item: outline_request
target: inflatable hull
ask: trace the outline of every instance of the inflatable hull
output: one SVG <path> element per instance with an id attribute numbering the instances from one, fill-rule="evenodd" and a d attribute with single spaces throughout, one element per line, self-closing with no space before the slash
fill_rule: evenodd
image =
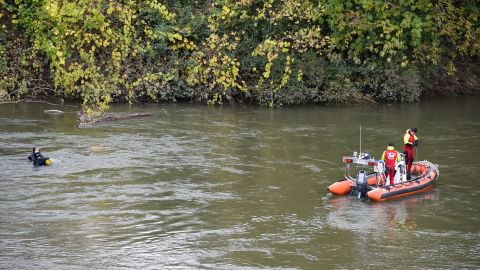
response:
<path id="1" fill-rule="evenodd" d="M 332 194 L 340 196 L 350 194 L 352 190 L 352 189 L 355 185 L 355 183 L 347 179 L 343 179 L 330 185 L 327 189 Z M 377 178 L 373 175 L 368 178 L 368 185 L 376 185 Z"/>
<path id="2" fill-rule="evenodd" d="M 438 179 L 439 171 L 437 166 L 427 161 L 413 163 L 412 169 L 412 179 L 408 181 L 400 183 L 390 187 L 378 187 L 373 189 L 366 194 L 371 199 L 375 201 L 383 201 L 411 195 L 429 190 L 433 188 L 434 182 Z"/>

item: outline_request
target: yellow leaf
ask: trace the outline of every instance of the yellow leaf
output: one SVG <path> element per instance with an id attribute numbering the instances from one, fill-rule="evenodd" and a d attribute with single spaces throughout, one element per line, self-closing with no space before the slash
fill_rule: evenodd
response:
<path id="1" fill-rule="evenodd" d="M 210 59 L 209 63 L 212 67 L 213 66 L 217 63 L 217 58 L 218 57 L 214 56 Z"/>
<path id="2" fill-rule="evenodd" d="M 181 41 L 182 40 L 182 36 L 180 34 L 176 33 L 172 35 L 174 36 L 173 37 Z"/>
<path id="3" fill-rule="evenodd" d="M 114 10 L 113 6 L 111 4 L 107 10 L 107 14 L 109 14 L 110 15 Z"/>

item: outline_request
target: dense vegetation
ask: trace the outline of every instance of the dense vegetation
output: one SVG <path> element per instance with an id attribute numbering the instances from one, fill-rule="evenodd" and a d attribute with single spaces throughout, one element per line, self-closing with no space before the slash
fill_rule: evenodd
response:
<path id="1" fill-rule="evenodd" d="M 204 1 L 186 0 L 165 1 L 149 0 L 0 0 L 0 100 L 9 100 L 38 95 L 53 95 L 68 99 L 81 99 L 88 113 L 93 114 L 103 111 L 111 101 L 173 101 L 182 100 L 215 104 L 230 102 L 250 102 L 270 106 L 307 103 L 344 103 L 368 101 L 416 101 L 421 95 L 443 92 L 470 93 L 480 88 L 480 74 L 478 64 L 480 52 L 480 2 L 473 0 L 458 1 L 450 0 L 322 0 L 318 1 L 300 0 L 208 0 Z"/>

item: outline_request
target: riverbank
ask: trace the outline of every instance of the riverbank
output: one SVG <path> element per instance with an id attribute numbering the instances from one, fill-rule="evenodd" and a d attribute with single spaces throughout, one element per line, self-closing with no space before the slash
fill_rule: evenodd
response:
<path id="1" fill-rule="evenodd" d="M 336 102 L 329 101 L 324 97 L 305 97 L 302 99 L 298 96 L 292 99 L 285 96 L 281 90 L 277 95 L 275 103 L 266 102 L 263 96 L 247 94 L 233 98 L 232 97 L 224 99 L 217 98 L 215 102 L 208 100 L 202 100 L 194 95 L 188 96 L 182 95 L 180 90 L 172 92 L 171 98 L 166 100 L 150 99 L 141 96 L 131 101 L 125 100 L 125 97 L 115 96 L 112 100 L 110 104 L 134 103 L 139 104 L 166 103 L 182 103 L 214 105 L 227 105 L 236 106 L 240 105 L 269 106 L 269 107 L 280 106 L 317 105 L 336 105 L 347 106 L 357 104 L 364 104 L 405 103 L 399 100 L 387 101 L 389 100 L 376 100 L 367 95 L 359 94 L 341 99 Z M 457 76 L 450 76 L 447 74 L 435 76 L 431 83 L 426 83 L 425 89 L 422 89 L 420 95 L 415 95 L 415 99 L 406 103 L 424 101 L 432 98 L 441 97 L 470 96 L 476 96 L 480 95 L 480 73 L 465 70 Z M 24 90 L 22 91 L 17 90 L 10 93 L 4 93 L 4 96 L 0 100 L 0 104 L 15 103 L 25 102 L 26 103 L 43 103 L 62 106 L 66 103 L 82 103 L 81 99 L 55 95 L 53 91 L 47 92 L 41 92 Z M 81 110 L 81 105 L 76 106 Z M 476 66 L 473 70 L 478 69 Z"/>
<path id="2" fill-rule="evenodd" d="M 302 104 L 348 104 L 368 102 L 415 102 L 421 98 L 437 94 L 477 94 L 479 82 L 480 31 L 479 2 L 450 1 L 409 3 L 359 2 L 337 2 L 286 1 L 275 3 L 268 1 L 186 1 L 161 3 L 155 0 L 123 2 L 112 1 L 92 1 L 69 3 L 0 1 L 0 55 L 0 100 L 16 100 L 31 96 L 55 96 L 66 100 L 79 99 L 88 115 L 100 114 L 113 102 L 186 102 L 210 104 L 254 104 L 271 107 Z"/>

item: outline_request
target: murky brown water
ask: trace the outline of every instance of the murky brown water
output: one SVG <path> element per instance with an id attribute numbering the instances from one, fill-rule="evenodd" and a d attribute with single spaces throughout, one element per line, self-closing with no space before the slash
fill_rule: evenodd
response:
<path id="1" fill-rule="evenodd" d="M 214 107 L 183 105 L 114 106 L 110 112 L 154 112 L 154 117 L 107 123 L 94 128 L 76 130 L 74 108 L 37 104 L 0 104 L 0 269 L 302 269 L 361 268 L 480 268 L 480 178 L 478 158 L 480 147 L 480 98 L 459 97 L 433 100 L 417 104 L 364 106 L 338 108 L 316 107 L 283 108 L 272 110 L 262 108 Z M 341 157 L 359 149 L 359 124 L 363 130 L 362 148 L 371 150 L 378 159 L 387 142 L 392 141 L 400 145 L 405 128 L 418 127 L 420 143 L 417 155 L 419 159 L 427 159 L 440 166 L 440 178 L 433 191 L 385 203 L 375 203 L 350 197 L 335 197 L 327 194 L 326 187 L 343 176 Z M 26 159 L 33 145 L 41 146 L 43 152 L 54 160 L 54 166 L 35 168 Z M 43 114 L 44 109 L 63 109 L 67 113 L 59 115 Z"/>

